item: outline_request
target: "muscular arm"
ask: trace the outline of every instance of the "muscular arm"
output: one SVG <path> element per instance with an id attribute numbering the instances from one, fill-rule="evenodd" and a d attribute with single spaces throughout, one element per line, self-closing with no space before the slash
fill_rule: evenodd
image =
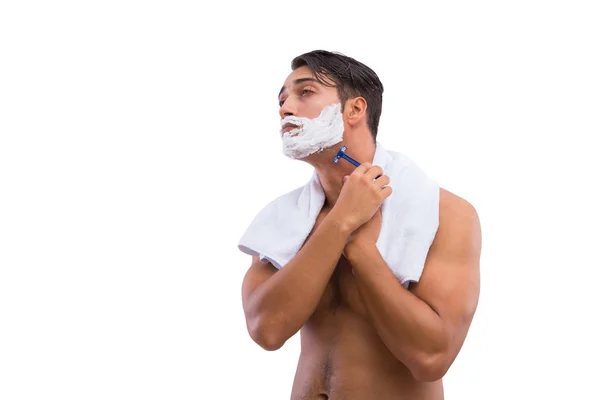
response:
<path id="1" fill-rule="evenodd" d="M 479 262 L 481 243 L 479 220 L 475 211 L 467 202 L 448 192 L 442 191 L 440 202 L 440 225 L 433 244 L 430 249 L 420 281 L 408 290 L 404 289 L 396 279 L 374 245 L 363 245 L 346 252 L 353 267 L 361 295 L 370 313 L 374 326 L 382 340 L 393 354 L 410 369 L 415 378 L 422 381 L 434 381 L 442 378 L 454 360 L 463 344 L 477 305 L 479 293 Z"/>
<path id="2" fill-rule="evenodd" d="M 329 280 L 341 255 L 350 233 L 335 215 L 330 212 L 297 254 L 289 263 L 278 271 L 271 263 L 264 264 L 254 255 L 252 265 L 246 274 L 242 286 L 242 299 L 248 331 L 253 340 L 266 350 L 275 350 L 279 348 L 302 327 L 315 310 Z"/>

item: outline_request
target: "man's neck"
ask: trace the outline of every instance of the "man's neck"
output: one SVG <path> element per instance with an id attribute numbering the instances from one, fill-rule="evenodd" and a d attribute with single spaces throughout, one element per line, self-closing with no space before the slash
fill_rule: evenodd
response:
<path id="1" fill-rule="evenodd" d="M 336 203 L 343 185 L 343 177 L 352 173 L 357 168 L 346 160 L 340 159 L 337 164 L 332 161 L 336 154 L 330 153 L 321 160 L 311 163 L 316 171 L 325 194 L 326 198 L 324 208 L 331 209 Z M 376 147 L 375 143 L 370 141 L 365 143 L 356 144 L 348 143 L 344 143 L 347 147 L 346 153 L 352 158 L 362 164 L 366 162 L 372 163 L 374 158 Z"/>

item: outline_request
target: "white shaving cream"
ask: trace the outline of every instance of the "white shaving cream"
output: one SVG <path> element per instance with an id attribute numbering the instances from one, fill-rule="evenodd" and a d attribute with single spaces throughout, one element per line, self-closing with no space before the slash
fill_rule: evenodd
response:
<path id="1" fill-rule="evenodd" d="M 344 126 L 341 111 L 341 104 L 338 103 L 325 107 L 317 118 L 311 119 L 302 117 L 288 116 L 281 120 L 281 127 L 289 123 L 296 125 L 299 127 L 284 133 L 282 137 L 284 154 L 289 157 L 295 159 L 305 158 L 311 154 L 327 149 L 342 141 L 343 137 Z"/>

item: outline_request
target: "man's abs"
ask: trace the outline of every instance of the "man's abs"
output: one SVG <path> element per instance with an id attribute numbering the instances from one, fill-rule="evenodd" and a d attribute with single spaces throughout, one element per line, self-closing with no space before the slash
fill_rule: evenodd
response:
<path id="1" fill-rule="evenodd" d="M 350 264 L 342 257 L 325 291 L 315 312 L 301 330 L 301 352 L 292 391 L 292 400 L 305 400 L 327 399 L 331 400 L 394 399 L 419 399 L 436 400 L 443 399 L 442 382 L 424 383 L 416 381 L 408 369 L 391 354 L 376 332 L 369 318 L 368 312 L 361 298 Z"/>

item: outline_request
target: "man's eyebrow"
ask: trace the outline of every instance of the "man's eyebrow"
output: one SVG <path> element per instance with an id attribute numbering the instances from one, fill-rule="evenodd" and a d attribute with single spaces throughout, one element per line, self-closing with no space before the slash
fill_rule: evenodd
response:
<path id="1" fill-rule="evenodd" d="M 301 78 L 294 80 L 293 84 L 296 85 L 306 81 L 313 81 L 318 83 L 318 81 L 314 78 L 309 77 L 305 78 Z M 282 87 L 278 95 L 278 100 L 281 95 L 281 94 L 285 89 L 285 87 Z"/>

